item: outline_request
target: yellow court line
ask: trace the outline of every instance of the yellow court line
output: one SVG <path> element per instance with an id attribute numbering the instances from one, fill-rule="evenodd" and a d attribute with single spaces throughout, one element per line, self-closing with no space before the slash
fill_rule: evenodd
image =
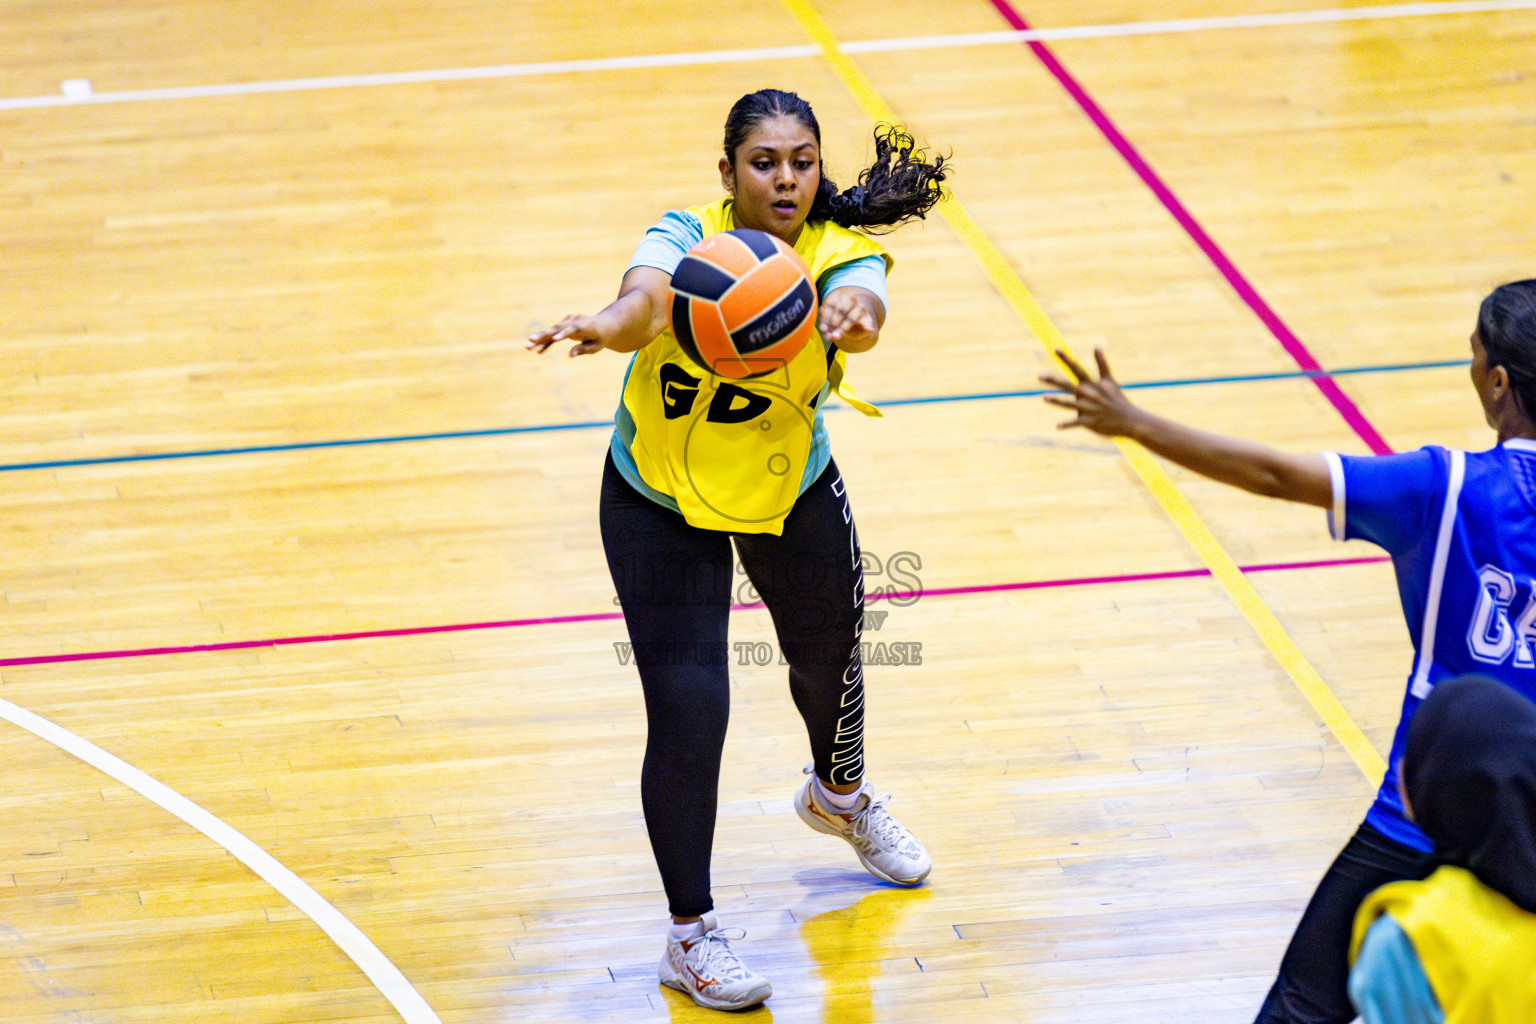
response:
<path id="1" fill-rule="evenodd" d="M 1117 445 L 1158 502 L 1330 730 L 1373 785 L 1380 785 L 1386 767 L 1382 758 L 1184 496 L 1150 454 L 1132 439 L 1116 438 Z M 989 278 L 1054 360 L 1056 350 L 1072 351 L 1052 321 L 988 237 L 952 193 L 938 206 L 941 214 L 980 261 Z M 781 0 L 872 120 L 892 124 L 902 123 L 859 68 L 842 50 L 837 40 L 809 0 Z"/>

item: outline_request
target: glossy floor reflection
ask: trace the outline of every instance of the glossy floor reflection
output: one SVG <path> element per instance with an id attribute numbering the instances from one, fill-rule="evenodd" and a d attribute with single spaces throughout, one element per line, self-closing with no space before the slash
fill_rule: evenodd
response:
<path id="1" fill-rule="evenodd" d="M 905 914 L 931 897 L 931 889 L 924 887 L 915 889 L 883 889 L 867 895 L 850 906 L 816 915 L 802 923 L 800 933 L 815 963 L 824 987 L 823 1020 L 829 1024 L 872 1024 L 875 1020 L 875 980 L 882 972 L 887 953 Z"/>

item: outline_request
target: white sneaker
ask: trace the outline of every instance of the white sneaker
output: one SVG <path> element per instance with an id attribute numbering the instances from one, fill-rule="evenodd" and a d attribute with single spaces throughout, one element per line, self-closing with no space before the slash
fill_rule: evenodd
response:
<path id="1" fill-rule="evenodd" d="M 914 886 L 922 882 L 932 870 L 932 860 L 922 843 L 884 809 L 890 795 L 873 798 L 871 785 L 866 780 L 859 791 L 854 811 L 846 816 L 821 803 L 816 794 L 816 780 L 813 774 L 798 790 L 795 800 L 796 811 L 804 821 L 817 831 L 841 837 L 853 847 L 863 865 L 872 873 L 897 885 Z M 808 775 L 814 770 L 807 766 Z"/>
<path id="2" fill-rule="evenodd" d="M 740 929 L 720 929 L 712 911 L 701 918 L 702 931 L 695 938 L 684 940 L 670 938 L 659 966 L 660 983 L 689 995 L 698 1005 L 717 1010 L 739 1010 L 760 1004 L 771 995 L 772 987 L 769 981 L 746 967 L 731 948 L 730 941 L 745 936 Z"/>

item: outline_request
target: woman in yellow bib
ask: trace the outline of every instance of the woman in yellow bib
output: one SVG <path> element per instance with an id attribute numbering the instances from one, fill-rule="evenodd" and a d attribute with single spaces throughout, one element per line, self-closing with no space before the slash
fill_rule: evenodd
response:
<path id="1" fill-rule="evenodd" d="M 595 315 L 569 316 L 529 337 L 535 352 L 569 339 L 573 357 L 607 349 L 632 354 L 603 477 L 600 517 L 605 552 L 624 614 L 647 708 L 648 736 L 641 780 L 642 807 L 673 921 L 659 980 L 713 1009 L 739 1009 L 762 1002 L 772 991 L 768 981 L 742 964 L 714 913 L 709 877 L 720 759 L 728 717 L 727 625 L 736 555 L 773 618 L 793 697 L 807 728 L 813 761 L 795 798 L 796 811 L 813 829 L 846 839 L 869 871 L 898 885 L 918 885 L 932 868 L 928 852 L 888 811 L 863 776 L 863 673 L 859 653 L 864 591 L 859 548 L 850 508 L 821 420 L 821 407 L 831 392 L 870 416 L 880 413 L 855 397 L 843 379 L 846 356 L 873 348 L 885 319 L 889 254 L 854 227 L 890 227 L 925 214 L 941 199 L 944 160 L 926 161 L 908 135 L 890 127 L 876 133 L 876 161 L 843 193 L 823 173 L 819 126 L 809 104 L 792 93 L 766 89 L 739 99 L 727 116 L 720 173 L 727 196 L 714 204 L 668 213 L 640 244 L 613 303 Z M 821 300 L 817 334 L 784 367 L 748 380 L 729 380 L 691 362 L 669 329 L 670 279 L 685 252 L 708 234 L 742 228 L 766 231 L 791 245 L 806 263 Z"/>
<path id="2" fill-rule="evenodd" d="M 1355 919 L 1348 993 L 1367 1024 L 1528 1024 L 1536 1019 L 1536 705 L 1508 686 L 1482 676 L 1465 676 L 1440 682 L 1420 706 L 1411 723 L 1399 777 L 1406 810 L 1432 840 L 1439 865 L 1427 879 L 1394 882 L 1377 889 L 1363 900 Z"/>

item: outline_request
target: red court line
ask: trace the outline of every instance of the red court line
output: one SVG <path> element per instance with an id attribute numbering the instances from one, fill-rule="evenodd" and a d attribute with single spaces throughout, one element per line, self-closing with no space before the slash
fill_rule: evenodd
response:
<path id="1" fill-rule="evenodd" d="M 197 653 L 218 652 L 366 639 L 401 637 L 558 624 L 621 620 L 622 612 L 610 612 L 417 627 L 207 644 L 76 653 L 0 659 L 0 668 Z M 870 593 L 868 601 L 962 595 L 1022 590 L 1152 581 L 1156 580 L 1210 576 L 1208 568 L 1186 570 L 929 589 L 916 592 Z M 1242 566 L 1244 572 L 1258 572 L 1347 566 L 1389 561 L 1383 556 L 1344 559 Z M 733 611 L 761 608 L 761 603 L 731 605 Z"/>
<path id="2" fill-rule="evenodd" d="M 1086 115 L 1155 195 L 1249 307 L 1257 315 L 1299 367 L 1311 375 L 1310 379 L 1374 454 L 1388 454 L 1393 450 L 1308 350 L 1196 220 L 1095 101 L 1045 44 L 1035 39 L 1024 42 L 1082 109 Z M 1029 31 L 1032 25 L 1006 0 L 990 0 L 992 4 L 1016 31 Z"/>

